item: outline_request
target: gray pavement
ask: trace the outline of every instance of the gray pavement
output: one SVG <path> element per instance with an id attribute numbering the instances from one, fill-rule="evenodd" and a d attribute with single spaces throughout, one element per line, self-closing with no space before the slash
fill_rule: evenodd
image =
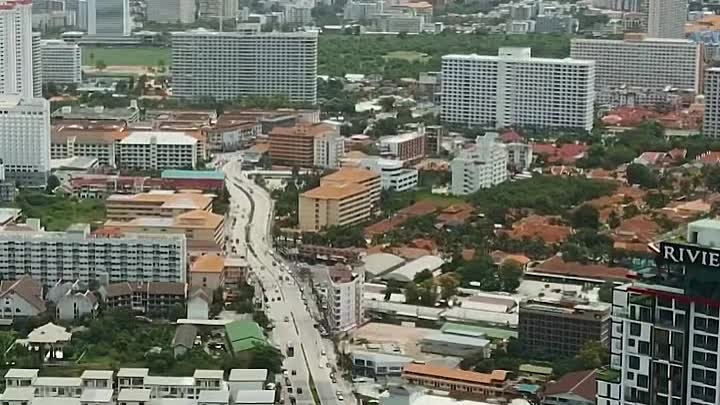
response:
<path id="1" fill-rule="evenodd" d="M 326 362 L 336 367 L 336 358 L 332 342 L 322 338 L 314 326 L 317 322 L 313 317 L 303 299 L 300 287 L 288 271 L 291 267 L 291 263 L 286 263 L 280 256 L 275 254 L 271 246 L 270 227 L 273 209 L 273 203 L 267 192 L 245 177 L 241 171 L 239 162 L 231 155 L 226 155 L 222 158 L 227 162 L 221 167 L 226 172 L 227 186 L 231 196 L 231 207 L 230 218 L 238 218 L 237 222 L 229 227 L 228 234 L 233 242 L 238 238 L 241 245 L 246 242 L 246 234 L 251 246 L 246 250 L 244 246 L 238 246 L 238 253 L 247 251 L 246 258 L 262 284 L 269 299 L 266 312 L 269 318 L 274 321 L 276 326 L 271 335 L 272 341 L 285 352 L 289 341 L 295 346 L 295 356 L 286 358 L 284 366 L 289 372 L 289 376 L 298 405 L 314 404 L 308 381 L 311 375 L 314 382 L 322 405 L 355 404 L 351 389 L 351 384 L 341 378 L 341 372 L 337 371 L 338 383 L 332 383 Z M 344 398 L 343 402 L 338 399 L 336 391 L 341 391 Z M 284 397 L 289 405 L 289 395 L 286 388 Z M 302 394 L 296 394 L 298 386 L 302 389 Z M 294 369 L 297 375 L 291 375 Z M 306 298 L 307 303 L 314 304 Z"/>

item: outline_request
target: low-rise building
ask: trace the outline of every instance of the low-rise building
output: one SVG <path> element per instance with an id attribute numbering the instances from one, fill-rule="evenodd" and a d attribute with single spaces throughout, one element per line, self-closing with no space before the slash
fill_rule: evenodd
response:
<path id="1" fill-rule="evenodd" d="M 207 137 L 208 147 L 210 151 L 217 152 L 226 152 L 235 151 L 249 144 L 254 139 L 255 139 L 260 131 L 259 121 L 237 120 L 222 116 L 214 126 L 205 128 L 204 131 Z"/>
<path id="2" fill-rule="evenodd" d="M 131 133 L 119 143 L 119 156 L 118 165 L 125 169 L 155 170 L 174 169 L 194 169 L 198 162 L 198 139 L 183 132 L 159 131 L 137 131 Z"/>
<path id="3" fill-rule="evenodd" d="M 64 320 L 71 320 L 80 319 L 86 316 L 94 317 L 99 307 L 99 302 L 96 295 L 91 290 L 79 291 L 68 290 L 66 294 L 59 299 L 56 304 L 56 313 L 57 319 Z"/>
<path id="4" fill-rule="evenodd" d="M 361 350 L 355 350 L 350 353 L 350 357 L 352 361 L 354 375 L 363 376 L 373 378 L 379 378 L 391 376 L 399 377 L 402 373 L 404 367 L 415 360 L 411 357 L 395 354 Z"/>
<path id="5" fill-rule="evenodd" d="M 532 148 L 529 144 L 520 142 L 513 142 L 504 144 L 508 155 L 508 166 L 517 171 L 524 171 L 530 168 L 533 159 Z"/>
<path id="6" fill-rule="evenodd" d="M 464 195 L 471 194 L 481 189 L 491 187 L 502 183 L 508 179 L 508 152 L 505 145 L 496 141 L 496 133 L 488 133 L 483 137 L 476 137 L 476 143 L 472 148 L 462 150 L 450 163 L 452 174 L 452 195 Z"/>
<path id="7" fill-rule="evenodd" d="M 269 152 L 273 164 L 294 167 L 314 167 L 316 162 L 315 151 L 323 150 L 328 154 L 332 152 L 336 154 L 338 144 L 327 140 L 334 140 L 340 142 L 338 128 L 333 125 L 321 123 L 319 124 L 302 124 L 290 127 L 277 126 L 272 129 L 269 138 L 270 147 Z M 333 160 L 337 160 L 343 156 L 327 156 L 318 156 L 318 162 L 332 163 Z M 337 164 L 328 167 L 337 167 Z"/>
<path id="8" fill-rule="evenodd" d="M 390 136 L 381 138 L 379 147 L 381 156 L 400 160 L 407 165 L 416 164 L 425 157 L 425 148 L 426 144 L 425 137 L 425 128 L 421 126 L 414 132 Z"/>
<path id="9" fill-rule="evenodd" d="M 41 284 L 30 277 L 25 275 L 16 280 L 2 280 L 0 283 L 0 318 L 7 318 L 30 317 L 36 316 L 46 311 L 46 306 L 43 300 L 43 289 Z"/>
<path id="10" fill-rule="evenodd" d="M 420 340 L 421 352 L 430 353 L 464 358 L 470 355 L 479 355 L 486 359 L 490 356 L 492 347 L 490 341 L 482 337 L 463 336 L 459 335 L 442 333 L 435 333 Z"/>
<path id="11" fill-rule="evenodd" d="M 380 200 L 380 196 L 382 187 L 382 183 L 380 175 L 369 170 L 353 168 L 342 168 L 335 172 L 321 178 L 320 182 L 321 186 L 330 185 L 340 185 L 352 183 L 357 184 L 368 189 L 370 195 L 370 199 L 373 204 L 378 204 Z"/>
<path id="12" fill-rule="evenodd" d="M 527 352 L 564 358 L 576 355 L 588 341 L 596 341 L 606 346 L 609 342 L 609 330 L 611 321 L 609 305 L 597 304 L 591 305 L 586 302 L 570 301 L 529 301 L 520 305 L 519 316 L 519 342 Z"/>
<path id="13" fill-rule="evenodd" d="M 145 193 L 131 195 L 119 194 L 112 195 L 106 199 L 106 212 L 108 220 L 126 221 L 130 221 L 136 218 L 149 217 L 160 217 L 173 218 L 179 215 L 198 210 L 210 212 L 212 208 L 212 197 L 196 193 L 176 193 L 172 191 L 157 190 Z"/>
<path id="14" fill-rule="evenodd" d="M 422 364 L 410 363 L 403 368 L 402 377 L 408 384 L 412 384 L 438 390 L 489 396 L 494 397 L 501 397 L 509 388 L 508 372 L 504 370 L 495 370 L 491 373 L 481 373 L 428 365 Z"/>
<path id="15" fill-rule="evenodd" d="M 563 405 L 567 404 L 580 405 L 592 405 L 596 404 L 597 384 L 596 378 L 599 371 L 594 369 L 572 372 L 561 376 L 558 380 L 546 385 L 541 395 L 541 405 Z"/>
<path id="16" fill-rule="evenodd" d="M 403 162 L 399 160 L 381 159 L 365 159 L 359 164 L 363 167 L 376 173 L 380 174 L 382 182 L 382 189 L 391 190 L 398 192 L 408 191 L 414 189 L 418 183 L 418 169 L 413 169 L 405 168 Z"/>
<path id="17" fill-rule="evenodd" d="M 199 241 L 214 242 L 221 245 L 224 235 L 224 217 L 220 215 L 200 209 L 182 213 L 172 217 L 138 217 L 129 221 L 110 221 L 106 222 L 105 226 L 119 229 L 126 233 L 151 233 L 174 234 L 183 234 L 186 236 L 188 243 Z"/>
<path id="18" fill-rule="evenodd" d="M 106 108 L 102 106 L 89 107 L 85 106 L 63 106 L 52 112 L 51 117 L 53 123 L 65 121 L 91 120 L 92 121 L 123 121 L 126 123 L 131 123 L 139 121 L 140 117 L 140 111 L 135 104 L 129 107 L 119 108 Z"/>
<path id="19" fill-rule="evenodd" d="M 235 392 L 239 391 L 254 390 L 260 390 L 264 388 L 268 375 L 268 371 L 265 369 L 234 369 L 229 372 L 228 383 L 231 391 Z"/>
<path id="20" fill-rule="evenodd" d="M 213 291 L 223 286 L 224 282 L 225 266 L 225 257 L 221 255 L 207 254 L 209 255 L 200 256 L 192 265 L 190 273 L 190 288 L 201 288 Z"/>
<path id="21" fill-rule="evenodd" d="M 117 160 L 117 143 L 128 133 L 121 131 L 97 131 L 77 130 L 60 127 L 55 127 L 51 134 L 51 159 L 65 159 L 75 157 L 88 157 L 98 159 L 99 166 L 111 167 L 115 167 Z"/>
<path id="22" fill-rule="evenodd" d="M 185 283 L 170 282 L 124 282 L 120 283 L 114 283 L 101 288 L 101 293 L 108 308 L 123 308 L 148 314 L 160 314 L 167 315 L 170 310 L 177 305 L 183 306 L 186 298 L 186 287 Z"/>

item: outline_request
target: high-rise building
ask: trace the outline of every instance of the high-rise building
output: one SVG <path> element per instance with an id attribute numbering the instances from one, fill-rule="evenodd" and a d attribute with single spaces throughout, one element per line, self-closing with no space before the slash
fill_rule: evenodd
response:
<path id="1" fill-rule="evenodd" d="M 330 165 L 337 167 L 337 162 L 342 156 L 338 150 L 339 142 L 342 142 L 336 127 L 328 124 L 316 124 L 310 125 L 303 124 L 292 127 L 277 126 L 271 131 L 269 139 L 269 153 L 273 163 L 293 167 L 312 167 L 316 165 Z"/>
<path id="2" fill-rule="evenodd" d="M 32 32 L 32 73 L 33 93 L 33 97 L 40 98 L 43 94 L 42 90 L 43 68 L 41 48 L 41 36 L 39 32 Z"/>
<path id="3" fill-rule="evenodd" d="M 635 281 L 615 288 L 612 297 L 612 318 L 610 352 L 610 369 L 598 374 L 597 405 L 646 404 L 669 404 L 712 405 L 720 402 L 718 377 L 720 349 L 719 341 L 720 325 L 720 283 L 718 277 L 720 266 L 720 220 L 703 219 L 688 224 L 686 238 L 667 240 L 649 246 L 657 254 L 655 270 L 646 273 Z"/>
<path id="4" fill-rule="evenodd" d="M 50 119 L 49 102 L 41 98 L 27 98 L 17 95 L 1 95 L 0 100 L 0 160 L 4 161 L 7 177 L 28 185 L 44 185 L 50 168 Z"/>
<path id="5" fill-rule="evenodd" d="M 587 130 L 593 129 L 595 63 L 589 60 L 532 58 L 530 48 L 500 48 L 498 56 L 466 55 L 445 55 L 442 59 L 442 80 L 441 117 L 444 122 L 465 125 L 494 126 L 498 128 L 516 126 L 576 128 Z"/>
<path id="6" fill-rule="evenodd" d="M 705 70 L 704 89 L 704 94 L 705 100 L 703 126 L 703 135 L 716 138 L 720 137 L 720 68 L 709 68 Z"/>
<path id="7" fill-rule="evenodd" d="M 702 89 L 702 77 L 704 45 L 687 40 L 648 38 L 641 34 L 627 34 L 624 40 L 586 39 L 572 39 L 571 44 L 570 57 L 595 61 L 595 86 L 598 103 L 621 104 L 614 95 L 620 89 L 625 91 L 636 89 L 637 98 L 632 101 L 637 104 L 664 102 L 667 96 L 666 89 L 672 88 L 700 93 Z"/>
<path id="8" fill-rule="evenodd" d="M 129 36 L 132 28 L 131 25 L 129 0 L 88 0 L 88 34 L 95 35 Z M 95 26 L 95 30 L 91 31 L 93 25 Z"/>
<path id="9" fill-rule="evenodd" d="M 81 49 L 79 45 L 75 43 L 70 43 L 60 40 L 45 40 L 41 42 L 42 76 L 42 82 L 47 83 L 51 82 L 56 83 L 80 83 L 82 79 L 82 72 Z"/>
<path id="10" fill-rule="evenodd" d="M 286 3 L 284 13 L 286 23 L 290 24 L 309 25 L 312 21 L 312 4 L 306 4 L 301 3 L 299 4 L 287 4 Z"/>
<path id="11" fill-rule="evenodd" d="M 321 295 L 321 300 L 328 305 L 323 305 L 325 317 L 332 332 L 339 333 L 351 331 L 362 324 L 364 319 L 363 300 L 364 272 L 360 269 L 351 269 L 341 265 L 332 268 L 328 268 L 326 272 L 321 273 L 323 277 L 320 283 L 325 294 Z"/>
<path id="12" fill-rule="evenodd" d="M 652 38 L 661 38 L 684 39 L 686 34 L 684 30 L 687 19 L 688 0 L 648 0 L 648 17 L 647 28 L 648 36 Z"/>
<path id="13" fill-rule="evenodd" d="M 172 66 L 174 95 L 183 98 L 193 98 L 210 97 L 220 100 L 235 99 L 239 97 L 260 96 L 268 97 L 277 96 L 286 97 L 290 102 L 314 104 L 317 102 L 317 32 L 265 33 L 250 35 L 231 32 L 214 32 L 200 29 L 191 31 L 172 33 Z"/>
<path id="14" fill-rule="evenodd" d="M 198 7 L 198 13 L 199 17 L 204 19 L 221 17 L 226 18 L 234 18 L 239 12 L 239 4 L 238 0 L 199 0 Z"/>
<path id="15" fill-rule="evenodd" d="M 314 152 L 313 155 L 313 166 L 321 168 L 338 168 L 340 165 L 340 161 L 343 157 L 345 152 L 345 147 L 344 138 L 339 133 L 339 129 L 334 131 L 328 131 L 320 134 L 313 139 Z"/>
<path id="16" fill-rule="evenodd" d="M 33 44 L 32 29 L 31 0 L 18 0 L 14 1 L 0 0 L 0 94 L 18 94 L 28 98 L 33 97 L 34 93 L 33 80 Z"/>
<path id="17" fill-rule="evenodd" d="M 195 22 L 196 5 L 194 0 L 148 0 L 146 10 L 147 20 L 162 23 L 175 23 L 179 22 L 183 24 L 189 24 Z"/>
<path id="18" fill-rule="evenodd" d="M 349 20 L 369 20 L 373 19 L 375 15 L 383 12 L 383 6 L 384 2 L 380 1 L 355 1 L 351 0 L 346 3 L 343 10 L 344 19 Z"/>
<path id="19" fill-rule="evenodd" d="M 497 133 L 487 133 L 484 137 L 477 136 L 475 145 L 471 148 L 462 150 L 450 163 L 451 175 L 451 192 L 455 195 L 464 195 L 471 194 L 483 188 L 488 188 L 500 184 L 508 179 L 508 153 L 504 144 L 497 142 Z"/>
<path id="20" fill-rule="evenodd" d="M 380 155 L 387 158 L 397 159 L 408 165 L 417 163 L 425 157 L 425 149 L 426 145 L 425 134 L 425 128 L 421 125 L 416 131 L 397 135 L 382 137 L 379 142 Z"/>

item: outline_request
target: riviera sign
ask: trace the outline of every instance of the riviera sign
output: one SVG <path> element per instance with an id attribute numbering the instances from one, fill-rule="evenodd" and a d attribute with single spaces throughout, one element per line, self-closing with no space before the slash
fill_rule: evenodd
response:
<path id="1" fill-rule="evenodd" d="M 720 268 L 720 250 L 710 249 L 692 245 L 679 244 L 666 242 L 660 242 L 660 254 L 663 260 L 667 262 L 671 262 L 683 264 L 691 264 Z"/>

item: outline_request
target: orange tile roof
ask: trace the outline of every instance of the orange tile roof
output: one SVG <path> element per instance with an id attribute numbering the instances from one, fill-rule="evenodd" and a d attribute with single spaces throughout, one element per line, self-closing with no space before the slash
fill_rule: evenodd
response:
<path id="1" fill-rule="evenodd" d="M 177 215 L 175 218 L 176 225 L 187 226 L 199 226 L 211 228 L 216 228 L 223 222 L 224 218 L 223 216 L 210 212 L 202 210 L 193 210 Z"/>
<path id="2" fill-rule="evenodd" d="M 564 225 L 558 225 L 551 222 L 554 219 L 559 220 L 559 218 L 534 215 L 530 215 L 513 224 L 512 230 L 506 232 L 511 238 L 516 239 L 530 238 L 531 239 L 538 238 L 542 239 L 545 243 L 552 244 L 560 243 L 567 239 L 572 232 L 572 228 Z"/>
<path id="3" fill-rule="evenodd" d="M 531 260 L 527 256 L 520 254 L 514 254 L 505 252 L 497 250 L 490 253 L 490 255 L 493 260 L 495 264 L 502 264 L 509 260 L 514 261 L 522 265 L 528 264 Z"/>
<path id="4" fill-rule="evenodd" d="M 191 272 L 196 273 L 220 273 L 224 270 L 225 264 L 225 257 L 220 255 L 208 254 L 209 255 L 200 256 L 193 264 L 191 268 Z"/>
<path id="5" fill-rule="evenodd" d="M 422 200 L 402 209 L 394 216 L 380 221 L 374 224 L 367 226 L 364 231 L 366 237 L 371 238 L 380 234 L 385 233 L 400 226 L 413 217 L 429 215 L 437 211 L 440 206 L 438 203 L 428 200 Z"/>
<path id="6" fill-rule="evenodd" d="M 333 126 L 326 124 L 313 124 L 311 125 L 304 124 L 291 127 L 284 127 L 278 126 L 273 128 L 269 136 L 278 135 L 304 137 L 316 137 L 336 130 Z"/>
<path id="7" fill-rule="evenodd" d="M 321 178 L 321 185 L 324 182 L 334 182 L 361 183 L 375 179 L 379 179 L 380 175 L 372 171 L 360 168 L 348 167 L 344 167 L 333 173 Z"/>
<path id="8" fill-rule="evenodd" d="M 531 271 L 550 274 L 571 276 L 584 278 L 588 278 L 612 281 L 623 280 L 634 274 L 631 270 L 621 267 L 611 267 L 601 264 L 584 264 L 577 262 L 564 262 L 560 256 L 555 256 L 532 268 Z"/>
<path id="9" fill-rule="evenodd" d="M 423 364 L 410 363 L 404 367 L 403 373 L 408 373 L 433 378 L 455 380 L 469 383 L 482 384 L 493 384 L 505 382 L 507 378 L 508 372 L 504 370 L 494 370 L 490 373 L 482 373 Z"/>
<path id="10" fill-rule="evenodd" d="M 300 195 L 307 198 L 322 199 L 339 200 L 353 196 L 362 193 L 367 192 L 367 188 L 355 183 L 346 183 L 342 184 L 325 184 L 305 192 Z"/>

